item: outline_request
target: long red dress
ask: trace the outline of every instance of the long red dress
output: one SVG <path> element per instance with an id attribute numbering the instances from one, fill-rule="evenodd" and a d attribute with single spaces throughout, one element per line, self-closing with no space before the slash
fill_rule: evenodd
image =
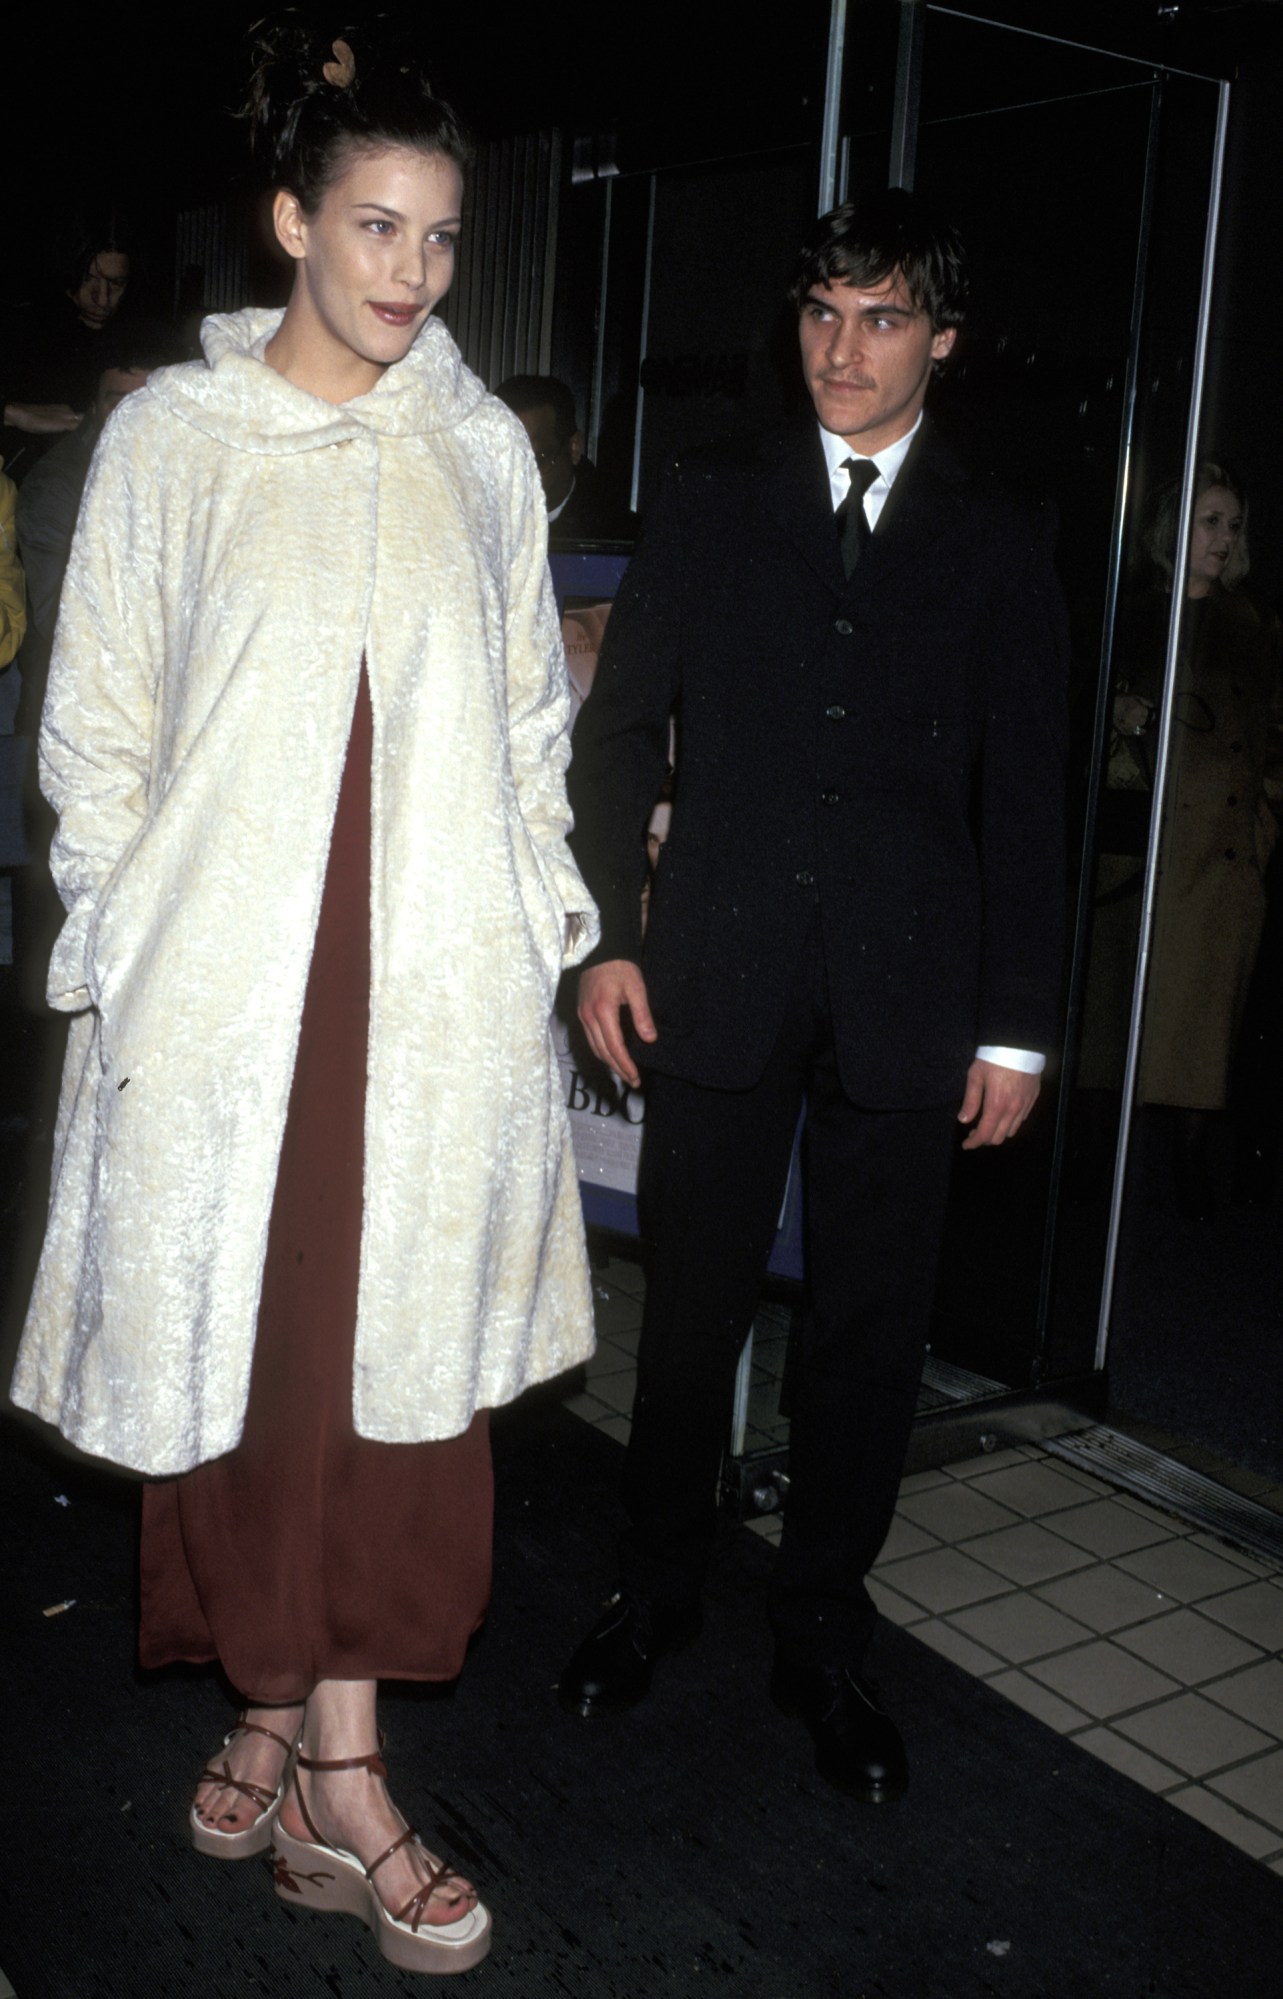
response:
<path id="1" fill-rule="evenodd" d="M 493 1498 L 488 1417 L 481 1411 L 463 1435 L 440 1443 L 388 1444 L 359 1438 L 352 1424 L 353 1353 L 363 1200 L 363 1148 L 370 977 L 370 838 L 372 713 L 363 671 L 333 831 L 272 1210 L 246 1421 L 236 1449 L 177 1478 L 147 1482 L 143 1493 L 140 1656 L 144 1667 L 217 1658 L 240 1693 L 255 1704 L 301 1701 L 320 1678 L 448 1679 L 458 1674 L 469 1637 L 484 1617 L 490 1586 Z"/>

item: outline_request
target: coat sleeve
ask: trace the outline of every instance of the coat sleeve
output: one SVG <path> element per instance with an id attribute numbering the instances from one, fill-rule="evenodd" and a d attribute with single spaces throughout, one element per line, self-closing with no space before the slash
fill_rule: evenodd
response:
<path id="1" fill-rule="evenodd" d="M 154 713 L 163 642 L 157 509 L 140 490 L 134 466 L 144 461 L 130 449 L 131 429 L 119 417 L 105 433 L 89 475 L 63 589 L 39 744 L 40 787 L 59 817 L 49 864 L 68 915 L 51 956 L 48 1002 L 56 1010 L 75 1012 L 95 1002 L 90 948 L 96 912 L 147 815 Z"/>
<path id="2" fill-rule="evenodd" d="M 978 1041 L 982 1044 L 1048 1051 L 1058 1044 L 1065 877 L 1064 778 L 1067 743 L 1068 632 L 1063 600 L 1053 562 L 1056 521 L 1048 508 L 1034 525 L 1017 562 L 1011 565 L 985 619 L 986 698 L 979 822 L 983 921 Z"/>
<path id="3" fill-rule="evenodd" d="M 574 851 L 601 911 L 603 938 L 593 960 L 640 960 L 642 949 L 642 891 L 646 874 L 646 830 L 668 768 L 671 720 L 679 694 L 682 651 L 681 595 L 691 568 L 695 520 L 688 518 L 683 474 L 677 469 L 657 495 L 611 611 L 592 691 L 576 722 L 569 792 L 575 815 Z"/>
<path id="4" fill-rule="evenodd" d="M 508 581 L 506 621 L 506 659 L 509 748 L 519 810 L 545 879 L 566 916 L 564 965 L 577 965 L 597 942 L 600 930 L 596 908 L 566 844 L 572 821 L 565 786 L 570 753 L 569 734 L 570 694 L 564 649 L 547 562 L 547 516 L 532 454 L 527 446 L 518 456 L 513 469 L 513 552 Z"/>

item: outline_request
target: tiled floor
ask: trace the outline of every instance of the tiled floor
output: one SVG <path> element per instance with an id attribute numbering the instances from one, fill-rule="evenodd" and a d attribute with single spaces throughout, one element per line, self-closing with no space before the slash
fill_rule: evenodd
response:
<path id="1" fill-rule="evenodd" d="M 1031 1713 L 1283 1875 L 1283 1573 L 1030 1446 L 1021 1446 L 905 1479 L 897 1516 L 871 1585 L 884 1614 Z M 621 1441 L 627 1437 L 643 1282 L 637 1266 L 617 1259 L 595 1275 L 599 1348 L 567 1406 Z M 747 1447 L 763 1449 L 787 1433 L 774 1411 L 785 1331 L 777 1313 L 758 1327 Z M 747 1529 L 777 1540 L 779 1519 L 768 1516 Z"/>

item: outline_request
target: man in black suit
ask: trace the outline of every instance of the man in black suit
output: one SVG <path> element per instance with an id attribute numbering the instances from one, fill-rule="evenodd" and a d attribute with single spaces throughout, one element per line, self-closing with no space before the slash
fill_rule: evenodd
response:
<path id="1" fill-rule="evenodd" d="M 875 1615 L 864 1581 L 891 1522 L 917 1395 L 958 1121 L 968 1149 L 1005 1143 L 1029 1115 L 1056 1031 L 1062 902 L 1063 612 L 1051 560 L 1052 522 L 969 477 L 921 415 L 930 377 L 952 352 L 967 293 L 962 246 L 902 190 L 827 215 L 805 245 L 791 292 L 814 416 L 795 429 L 690 454 L 657 499 L 611 617 L 594 690 L 577 723 L 571 779 L 578 857 L 603 913 L 603 942 L 580 979 L 579 1012 L 596 1053 L 631 1085 L 640 1055 L 649 1075 L 640 1201 L 654 1244 L 625 1477 L 621 1588 L 562 1676 L 561 1704 L 584 1717 L 619 1711 L 645 1696 L 659 1655 L 695 1634 L 736 1364 L 772 1243 L 798 1112 L 805 1098 L 808 1293 L 790 1418 L 790 1488 L 770 1609 L 776 1644 L 773 1695 L 811 1728 L 819 1772 L 849 1794 L 879 1802 L 908 1782 L 903 1744 L 861 1674 Z M 677 772 L 671 834 L 659 862 L 643 949 L 639 920 L 645 824 L 666 763 L 670 711 L 677 715 Z"/>

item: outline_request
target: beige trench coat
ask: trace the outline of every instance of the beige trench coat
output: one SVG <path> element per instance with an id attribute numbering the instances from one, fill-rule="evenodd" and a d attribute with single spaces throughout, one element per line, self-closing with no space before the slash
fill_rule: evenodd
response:
<path id="1" fill-rule="evenodd" d="M 524 432 L 467 370 L 436 320 L 369 395 L 335 408 L 288 384 L 260 358 L 280 315 L 252 311 L 205 323 L 205 363 L 163 371 L 113 415 L 94 461 L 67 576 L 41 740 L 42 786 L 61 817 L 51 862 L 68 914 L 50 969 L 50 1004 L 73 1013 L 48 1228 L 12 1394 L 83 1448 L 149 1473 L 174 1474 L 234 1447 L 244 1418 L 271 1201 L 335 805 L 363 655 L 374 711 L 371 1005 L 364 1206 L 353 1394 L 358 1433 L 390 1442 L 443 1438 L 591 1351 L 591 1305 L 576 1181 L 548 1026 L 569 913 L 584 919 L 575 959 L 596 941 L 596 914 L 565 846 L 568 686 L 545 558 L 545 506 Z"/>

